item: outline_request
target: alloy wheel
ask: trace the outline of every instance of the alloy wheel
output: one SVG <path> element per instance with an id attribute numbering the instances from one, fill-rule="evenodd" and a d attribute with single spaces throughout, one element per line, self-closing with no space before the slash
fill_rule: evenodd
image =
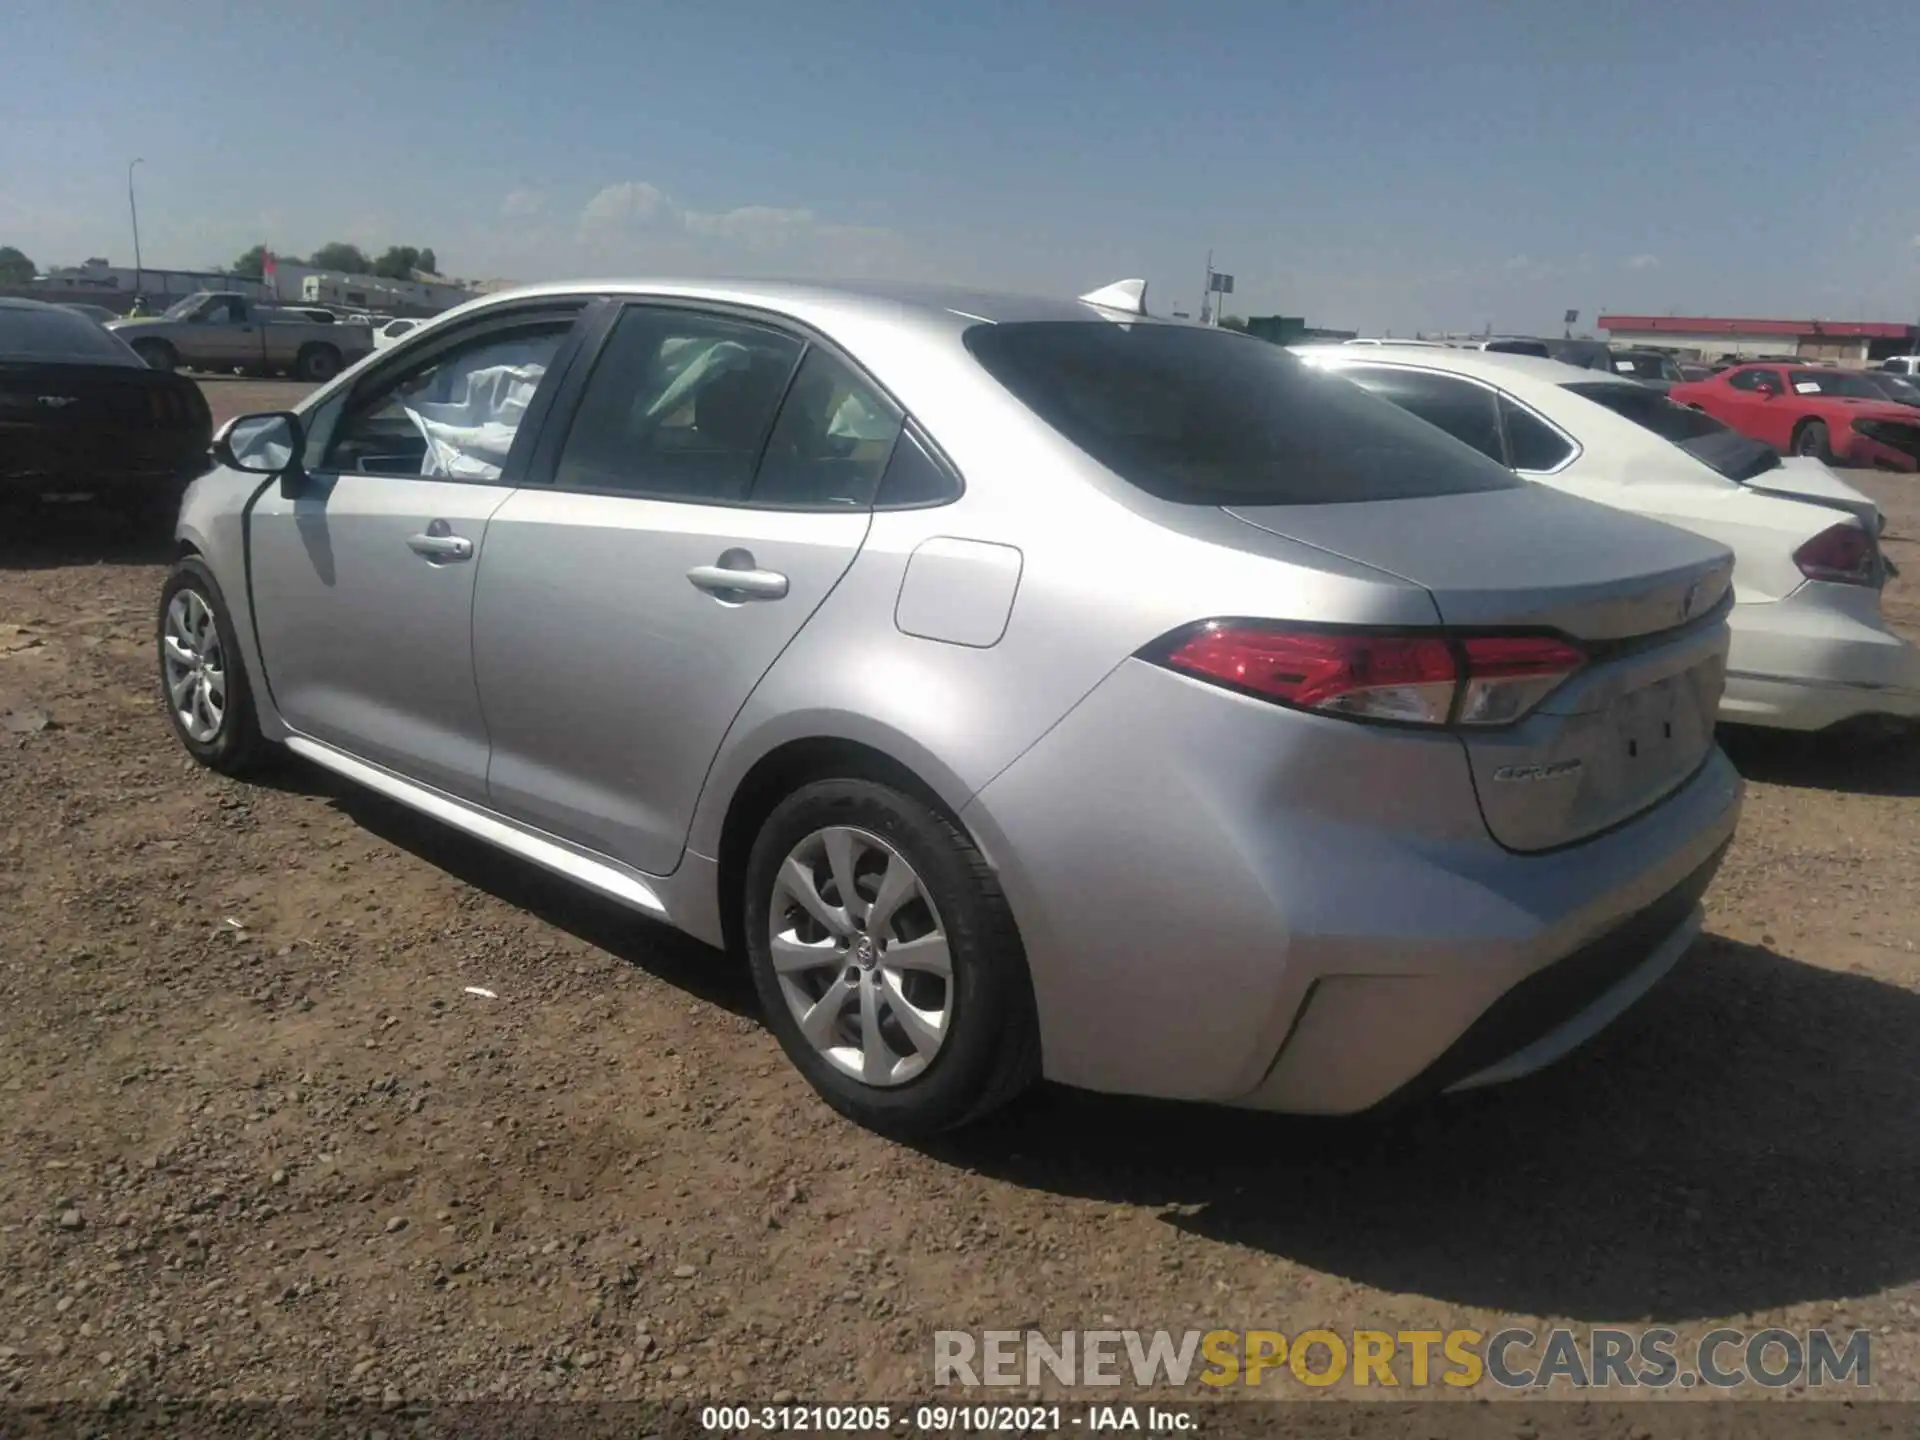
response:
<path id="1" fill-rule="evenodd" d="M 910 863 L 880 837 L 853 827 L 835 826 L 811 832 L 790 851 L 775 877 L 769 920 L 771 964 L 786 1003 L 807 1042 L 841 1072 L 874 1087 L 898 1086 L 923 1073 L 945 1043 L 954 1011 L 954 982 L 947 936 L 930 892 Z"/>
<path id="2" fill-rule="evenodd" d="M 225 717 L 227 700 L 226 662 L 213 613 L 205 598 L 194 588 L 177 590 L 168 606 L 162 640 L 164 677 L 170 706 L 179 725 L 196 743 L 209 744 L 217 737 Z"/>

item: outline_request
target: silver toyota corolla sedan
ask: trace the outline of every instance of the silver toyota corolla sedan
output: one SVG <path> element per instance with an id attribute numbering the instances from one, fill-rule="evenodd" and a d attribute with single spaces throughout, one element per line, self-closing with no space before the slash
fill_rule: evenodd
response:
<path id="1" fill-rule="evenodd" d="M 1740 782 L 1712 741 L 1728 639 L 1731 555 L 1703 538 L 1528 484 L 1445 433 L 1257 338 L 1148 318 L 1134 282 L 1074 301 L 872 287 L 639 282 L 542 287 L 474 302 L 381 351 L 288 412 L 236 420 L 185 501 L 157 625 L 162 688 L 174 729 L 199 762 L 237 773 L 278 747 L 750 960 L 771 1028 L 808 1081 L 842 1113 L 890 1133 L 925 1132 L 976 1117 L 1040 1076 L 1095 1089 L 1334 1115 L 1527 1074 L 1585 1041 L 1650 987 L 1686 950 L 1740 805 Z"/>

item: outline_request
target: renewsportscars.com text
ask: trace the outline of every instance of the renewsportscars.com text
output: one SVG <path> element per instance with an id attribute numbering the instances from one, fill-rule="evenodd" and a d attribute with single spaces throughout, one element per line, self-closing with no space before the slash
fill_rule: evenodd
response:
<path id="1" fill-rule="evenodd" d="M 943 1387 L 1035 1387 L 1048 1381 L 1072 1387 L 1303 1386 L 1320 1389 L 1337 1385 L 1385 1388 L 1472 1387 L 1487 1383 L 1506 1388 L 1692 1388 L 1870 1386 L 1872 1336 L 1866 1331 L 1715 1330 L 1692 1342 L 1668 1328 L 1557 1328 L 1541 1333 L 1514 1326 L 1499 1330 L 1307 1330 L 1290 1335 L 1272 1330 L 937 1331 L 934 1339 L 933 1381 Z"/>

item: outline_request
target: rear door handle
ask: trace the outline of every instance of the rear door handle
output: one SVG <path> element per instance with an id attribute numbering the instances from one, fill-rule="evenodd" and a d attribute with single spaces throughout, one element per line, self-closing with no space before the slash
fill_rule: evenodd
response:
<path id="1" fill-rule="evenodd" d="M 789 583 L 785 574 L 753 568 L 731 568 L 720 565 L 698 566 L 687 572 L 687 578 L 696 587 L 722 600 L 736 602 L 747 600 L 778 600 L 788 595 Z"/>
<path id="2" fill-rule="evenodd" d="M 434 522 L 427 533 L 416 534 L 408 537 L 407 544 L 414 552 L 431 560 L 467 560 L 474 554 L 472 540 L 444 532 L 444 522 Z"/>

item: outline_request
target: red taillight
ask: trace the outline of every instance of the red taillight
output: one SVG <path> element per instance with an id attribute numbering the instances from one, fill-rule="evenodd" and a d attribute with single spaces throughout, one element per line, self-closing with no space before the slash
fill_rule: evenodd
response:
<path id="1" fill-rule="evenodd" d="M 1807 579 L 1850 584 L 1871 585 L 1876 583 L 1876 552 L 1865 530 L 1851 521 L 1837 524 L 1818 534 L 1801 546 L 1793 555 L 1796 566 Z"/>
<path id="2" fill-rule="evenodd" d="M 1178 671 L 1297 708 L 1416 725 L 1500 725 L 1520 719 L 1579 668 L 1586 657 L 1569 643 L 1550 636 L 1455 636 L 1437 632 L 1387 634 L 1335 629 L 1299 629 L 1259 622 L 1213 621 L 1184 632 L 1156 654 L 1160 662 Z"/>

